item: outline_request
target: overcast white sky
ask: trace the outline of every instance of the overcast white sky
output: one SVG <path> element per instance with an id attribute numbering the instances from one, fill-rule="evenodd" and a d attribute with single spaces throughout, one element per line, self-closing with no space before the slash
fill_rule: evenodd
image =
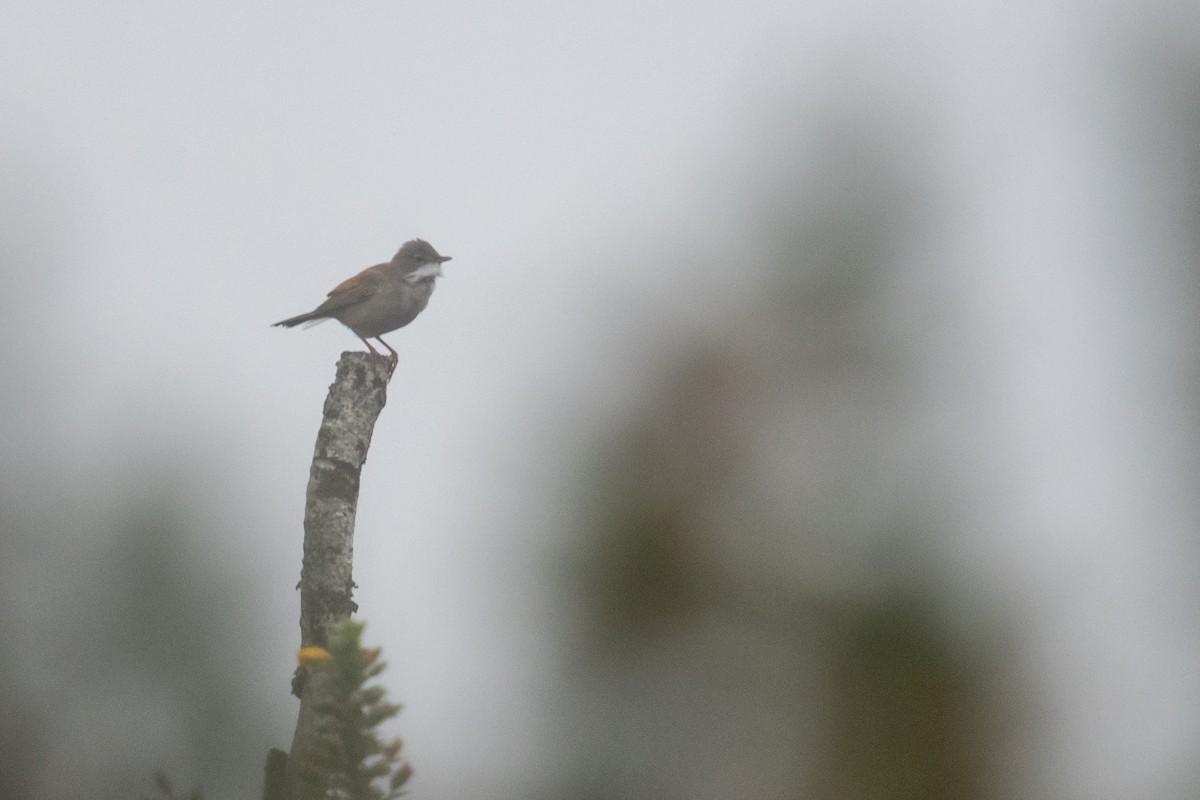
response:
<path id="1" fill-rule="evenodd" d="M 1038 614 L 1027 654 L 1049 691 L 1047 739 L 1063 749 L 1048 778 L 1062 797 L 1144 797 L 1175 785 L 1192 765 L 1198 737 L 1194 565 L 1179 558 L 1195 517 L 1183 410 L 1160 399 L 1175 390 L 1171 325 L 1193 310 L 1148 283 L 1175 254 L 1153 249 L 1165 234 L 1151 210 L 1135 219 L 1109 192 L 1129 129 L 1114 129 L 1107 91 L 1122 50 L 1160 29 L 1200 31 L 1198 12 L 1169 5 L 777 2 L 453 3 L 36 3 L 17 0 L 0 12 L 0 227 L 42 261 L 7 265 L 5 312 L 26 323 L 24 340 L 6 345 L 13 374 L 45 385 L 60 431 L 49 445 L 75 465 L 65 477 L 101 497 L 122 472 L 107 468 L 125 437 L 196 453 L 224 471 L 213 492 L 237 485 L 258 516 L 213 545 L 263 560 L 264 612 L 278 618 L 280 675 L 291 668 L 303 493 L 321 403 L 338 354 L 359 341 L 334 323 L 307 332 L 271 330 L 269 322 L 312 308 L 332 286 L 418 235 L 453 257 L 425 315 L 389 340 L 402 356 L 364 478 L 356 542 L 358 601 L 392 664 L 389 683 L 406 704 L 401 726 L 426 797 L 484 797 L 498 782 L 535 774 L 551 742 L 537 732 L 556 676 L 554 620 L 534 566 L 559 517 L 539 502 L 570 460 L 555 434 L 609 420 L 651 363 L 639 340 L 678 335 L 760 272 L 765 255 L 748 233 L 746 199 L 765 176 L 770 152 L 805 134 L 805 108 L 829 105 L 828 79 L 845 80 L 900 125 L 927 112 L 939 171 L 927 177 L 958 205 L 954 229 L 929 255 L 978 325 L 962 353 L 996 402 L 981 450 L 1000 450 L 978 482 L 992 504 L 979 509 L 959 555 L 989 593 L 1022 579 L 1021 601 Z M 680 242 L 725 260 L 721 272 L 686 272 L 675 257 Z M 48 446 L 11 430 L 18 452 Z M 57 361 L 53 375 L 30 365 L 33 352 Z"/>

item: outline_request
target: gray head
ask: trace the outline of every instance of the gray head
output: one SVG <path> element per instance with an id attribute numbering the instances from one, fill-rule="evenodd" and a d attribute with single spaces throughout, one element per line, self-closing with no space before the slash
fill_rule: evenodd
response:
<path id="1" fill-rule="evenodd" d="M 404 243 L 392 260 L 395 263 L 404 265 L 408 270 L 415 269 L 425 264 L 440 264 L 451 259 L 451 256 L 441 256 L 427 241 L 420 239 L 415 239 Z"/>

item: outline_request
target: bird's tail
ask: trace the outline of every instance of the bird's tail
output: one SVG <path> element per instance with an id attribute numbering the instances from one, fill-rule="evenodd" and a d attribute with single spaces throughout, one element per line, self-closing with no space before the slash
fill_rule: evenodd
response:
<path id="1" fill-rule="evenodd" d="M 328 318 L 313 311 L 273 323 L 272 327 L 284 327 L 289 328 L 294 327 L 303 323 L 318 324 L 324 321 Z"/>

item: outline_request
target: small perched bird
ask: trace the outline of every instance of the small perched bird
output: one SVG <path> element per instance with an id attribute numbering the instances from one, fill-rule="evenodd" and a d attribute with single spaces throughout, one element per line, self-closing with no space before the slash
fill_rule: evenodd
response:
<path id="1" fill-rule="evenodd" d="M 451 260 L 451 256 L 441 256 L 427 241 L 415 239 L 405 243 L 390 261 L 367 268 L 334 288 L 323 303 L 310 312 L 277 322 L 272 326 L 293 327 L 302 323 L 316 324 L 332 318 L 350 328 L 364 343 L 373 355 L 380 356 L 367 339 L 374 338 L 388 350 L 393 366 L 398 360 L 398 353 L 380 337 L 410 323 L 426 306 L 433 291 L 436 278 L 442 275 L 441 263 Z"/>

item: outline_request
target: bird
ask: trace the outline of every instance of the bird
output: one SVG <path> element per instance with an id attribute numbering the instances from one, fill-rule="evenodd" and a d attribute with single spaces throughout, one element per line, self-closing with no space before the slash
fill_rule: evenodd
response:
<path id="1" fill-rule="evenodd" d="M 388 350 L 393 368 L 398 362 L 398 353 L 380 337 L 409 324 L 426 306 L 433 291 L 436 279 L 443 274 L 441 265 L 450 260 L 451 256 L 441 256 L 427 241 L 417 238 L 404 243 L 390 261 L 369 267 L 335 287 L 324 302 L 312 311 L 273 323 L 273 327 L 290 328 L 303 323 L 317 324 L 328 319 L 337 319 L 362 340 L 374 357 L 383 357 L 367 340 L 374 338 Z"/>

